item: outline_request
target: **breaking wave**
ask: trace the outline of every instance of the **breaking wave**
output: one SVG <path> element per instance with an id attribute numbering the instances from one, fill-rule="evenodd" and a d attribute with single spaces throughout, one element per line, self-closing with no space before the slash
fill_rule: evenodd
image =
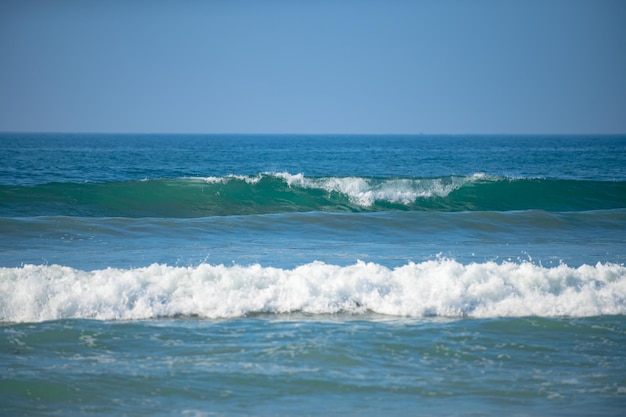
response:
<path id="1" fill-rule="evenodd" d="M 193 267 L 175 267 L 159 264 L 137 269 L 107 269 L 87 271 L 56 265 L 44 266 L 26 265 L 21 268 L 0 268 L 0 322 L 32 322 L 70 318 L 109 320 L 132 320 L 168 317 L 235 318 L 258 313 L 275 314 L 298 313 L 315 314 L 360 314 L 373 313 L 393 316 L 416 317 L 496 317 L 537 316 L 542 317 L 616 315 L 626 314 L 626 266 L 614 264 L 583 265 L 575 269 L 564 264 L 549 268 L 527 262 L 483 263 L 462 264 L 449 258 L 410 264 L 392 269 L 373 263 L 358 262 L 349 266 L 339 266 L 317 262 L 302 265 L 293 269 L 263 267 L 259 265 L 231 266 L 203 264 Z"/>
<path id="2" fill-rule="evenodd" d="M 265 173 L 253 176 L 233 175 L 220 177 L 165 179 L 96 183 L 54 183 L 25 186 L 0 186 L 0 215 L 8 217 L 61 215 L 107 217 L 149 217 L 178 218 L 316 211 L 341 212 L 358 212 L 396 210 L 423 211 L 504 211 L 536 209 L 550 211 L 575 211 L 626 208 L 626 182 L 540 179 L 516 179 L 475 174 L 470 176 L 450 176 L 431 178 L 308 177 L 301 174 L 277 173 Z"/>

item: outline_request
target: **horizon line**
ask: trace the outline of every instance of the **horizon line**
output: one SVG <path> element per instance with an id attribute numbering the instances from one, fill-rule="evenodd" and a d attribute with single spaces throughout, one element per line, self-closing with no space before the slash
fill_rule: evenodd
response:
<path id="1" fill-rule="evenodd" d="M 246 132 L 177 132 L 173 131 L 161 132 L 135 131 L 53 131 L 36 130 L 34 131 L 18 130 L 14 131 L 8 130 L 0 130 L 0 135 L 15 134 L 34 135 L 38 134 L 47 135 L 165 135 L 194 136 L 626 136 L 626 132 L 618 133 L 581 132 L 577 133 L 467 133 L 428 133 L 424 132 L 410 133 L 335 133 L 331 132 L 319 133 L 291 132 L 282 133 L 268 132 L 258 132 L 254 133 Z"/>

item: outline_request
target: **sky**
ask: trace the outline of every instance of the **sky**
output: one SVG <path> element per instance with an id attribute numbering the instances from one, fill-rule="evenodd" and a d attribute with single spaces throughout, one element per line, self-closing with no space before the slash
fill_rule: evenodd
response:
<path id="1" fill-rule="evenodd" d="M 592 0 L 447 1 L 413 0 L 260 0 L 198 1 L 0 0 L 0 132 L 17 132 L 368 134 L 626 134 L 626 1 Z"/>

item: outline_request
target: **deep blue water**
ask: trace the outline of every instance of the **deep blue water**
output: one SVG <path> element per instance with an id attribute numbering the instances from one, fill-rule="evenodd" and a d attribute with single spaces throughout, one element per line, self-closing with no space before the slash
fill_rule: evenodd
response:
<path id="1" fill-rule="evenodd" d="M 1 134 L 0 139 L 0 381 L 0 407 L 10 415 L 94 414 L 109 415 L 493 415 L 505 412 L 521 415 L 618 415 L 626 406 L 626 319 L 626 136 L 357 136 L 45 135 Z"/>

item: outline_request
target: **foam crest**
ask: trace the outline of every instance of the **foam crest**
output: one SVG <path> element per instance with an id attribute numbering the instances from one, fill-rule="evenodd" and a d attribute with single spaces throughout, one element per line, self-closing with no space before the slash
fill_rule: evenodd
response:
<path id="1" fill-rule="evenodd" d="M 478 173 L 468 177 L 455 177 L 435 178 L 389 179 L 381 180 L 359 177 L 338 177 L 308 178 L 301 174 L 294 175 L 287 173 L 279 173 L 275 176 L 283 179 L 290 187 L 294 186 L 312 189 L 321 189 L 330 193 L 335 192 L 348 196 L 352 202 L 362 206 L 369 207 L 378 201 L 384 201 L 392 203 L 411 204 L 418 198 L 439 197 L 445 197 L 451 192 L 461 187 L 466 183 L 486 179 L 486 175 Z"/>
<path id="2" fill-rule="evenodd" d="M 219 177 L 213 176 L 200 178 L 194 177 L 189 178 L 193 180 L 199 179 L 209 184 L 225 184 L 232 180 L 237 180 L 245 182 L 249 184 L 256 184 L 260 182 L 264 175 L 260 174 L 255 176 L 237 175 L 232 174 L 227 176 Z"/>
<path id="3" fill-rule="evenodd" d="M 255 176 L 235 175 L 229 175 L 222 177 L 207 177 L 201 179 L 210 184 L 225 184 L 231 181 L 241 181 L 251 185 L 256 185 L 265 178 L 272 178 L 281 180 L 291 188 L 312 189 L 323 190 L 329 193 L 338 193 L 346 196 L 355 204 L 365 207 L 370 207 L 377 202 L 384 202 L 409 205 L 419 198 L 438 197 L 445 197 L 451 192 L 470 182 L 487 179 L 487 175 L 479 173 L 465 177 L 457 176 L 433 178 L 377 179 L 361 177 L 307 177 L 302 174 L 292 174 L 284 172 L 264 173 Z"/>
<path id="4" fill-rule="evenodd" d="M 156 264 L 143 268 L 84 271 L 58 265 L 46 266 L 27 265 L 20 268 L 0 268 L 0 322 L 32 322 L 66 318 L 111 319 L 129 320 L 162 317 L 195 316 L 206 318 L 231 318 L 256 313 L 280 313 L 301 312 L 315 314 L 349 313 L 358 314 L 371 312 L 394 316 L 422 317 L 429 316 L 462 317 L 539 316 L 590 316 L 610 314 L 626 314 L 626 266 L 613 264 L 584 265 L 576 269 L 563 265 L 547 268 L 529 263 L 476 263 L 464 265 L 453 260 L 442 259 L 420 263 L 411 263 L 392 269 L 373 263 L 358 262 L 347 267 L 315 262 L 290 269 L 255 266 L 230 266 L 202 264 L 196 267 L 175 267 Z"/>

